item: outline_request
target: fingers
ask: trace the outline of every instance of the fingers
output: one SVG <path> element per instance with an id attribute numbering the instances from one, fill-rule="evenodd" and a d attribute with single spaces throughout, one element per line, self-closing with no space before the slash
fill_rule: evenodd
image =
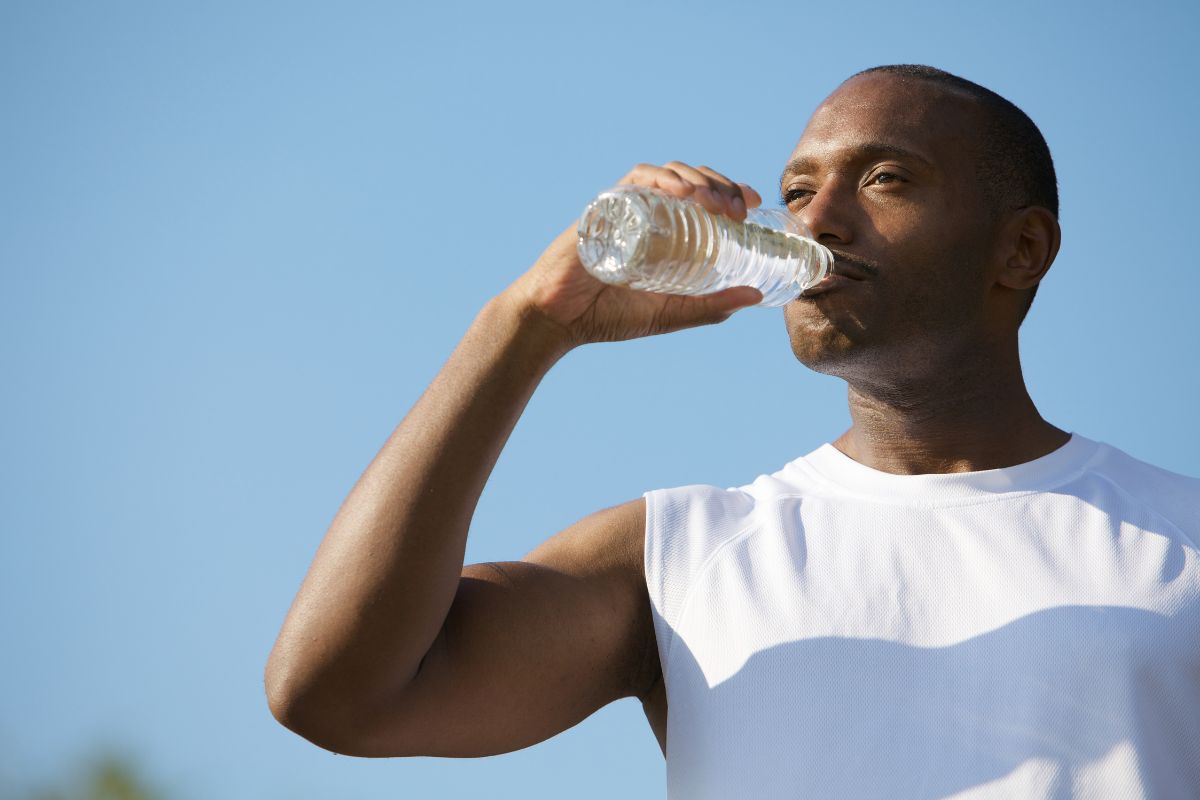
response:
<path id="1" fill-rule="evenodd" d="M 754 208 L 760 206 L 762 202 L 762 198 L 760 194 L 747 184 L 739 183 L 738 185 L 741 189 L 748 208 Z"/>
<path id="2" fill-rule="evenodd" d="M 681 162 L 673 161 L 664 165 L 698 186 L 694 199 L 709 210 L 740 220 L 745 218 L 746 206 L 740 187 L 729 179 L 708 167 L 704 166 L 694 168 Z"/>
<path id="3" fill-rule="evenodd" d="M 647 164 L 639 164 L 618 184 L 632 184 L 656 187 L 675 196 L 689 198 L 711 212 L 725 215 L 740 221 L 745 219 L 747 209 L 761 205 L 761 196 L 747 184 L 735 183 L 725 176 L 706 166 L 694 167 L 678 161 L 671 161 L 661 167 Z"/>
<path id="4" fill-rule="evenodd" d="M 617 185 L 627 185 L 631 184 L 658 188 L 677 196 L 688 196 L 694 192 L 696 186 L 668 167 L 660 167 L 648 164 L 638 164 L 623 178 L 619 181 Z"/>

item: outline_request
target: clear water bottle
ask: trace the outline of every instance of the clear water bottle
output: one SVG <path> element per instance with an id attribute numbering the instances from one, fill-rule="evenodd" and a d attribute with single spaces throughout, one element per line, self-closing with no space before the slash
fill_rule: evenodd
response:
<path id="1" fill-rule="evenodd" d="M 578 228 L 578 252 L 586 270 L 601 281 L 647 291 L 688 295 L 709 294 L 732 286 L 751 285 L 763 293 L 762 306 L 782 306 L 825 277 L 832 270 L 833 257 L 828 249 L 812 240 L 803 225 L 784 209 L 749 209 L 745 223 L 708 211 L 698 204 L 650 187 L 619 186 L 599 194 L 584 210 Z"/>

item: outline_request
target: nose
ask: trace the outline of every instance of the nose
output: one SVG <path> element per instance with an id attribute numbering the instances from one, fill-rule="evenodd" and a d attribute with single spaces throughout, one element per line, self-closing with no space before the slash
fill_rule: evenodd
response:
<path id="1" fill-rule="evenodd" d="M 816 241 L 824 245 L 849 244 L 852 240 L 853 234 L 851 206 L 852 198 L 846 194 L 846 189 L 839 178 L 834 177 L 826 181 L 799 212 L 798 217 L 801 222 L 806 225 Z"/>

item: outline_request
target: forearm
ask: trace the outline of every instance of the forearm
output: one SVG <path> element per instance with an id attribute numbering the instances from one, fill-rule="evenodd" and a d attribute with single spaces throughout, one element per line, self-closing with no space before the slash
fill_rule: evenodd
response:
<path id="1" fill-rule="evenodd" d="M 722 321 L 739 308 L 758 302 L 762 294 L 742 286 L 698 298 L 656 294 L 603 284 L 585 270 L 578 256 L 577 221 L 566 228 L 546 249 L 536 263 L 481 312 L 442 370 L 372 461 L 333 520 L 288 615 L 266 668 L 267 693 L 273 714 L 289 728 L 329 743 L 353 742 L 368 718 L 381 716 L 394 735 L 403 730 L 409 701 L 420 700 L 419 681 L 412 681 L 439 634 L 458 591 L 468 527 L 483 488 L 501 450 L 538 383 L 557 359 L 575 344 L 629 339 Z M 639 165 L 622 180 L 686 196 L 702 185 L 709 211 L 724 213 L 735 195 L 751 206 L 758 200 L 721 175 L 673 162 L 670 169 Z M 507 624 L 534 625 L 526 617 L 545 617 L 534 605 L 509 611 Z M 491 675 L 448 658 L 442 669 L 459 669 L 478 685 Z M 465 614 L 464 626 L 477 623 L 487 615 L 477 610 Z M 606 589 L 590 587 L 594 597 Z"/>
<path id="2" fill-rule="evenodd" d="M 481 492 L 510 433 L 541 378 L 565 350 L 552 323 L 524 313 L 510 297 L 501 294 L 481 311 L 451 357 L 354 486 L 329 528 L 283 626 L 267 667 L 268 692 L 277 713 L 291 714 L 301 704 L 306 714 L 325 717 L 348 714 L 394 694 L 412 677 L 440 629 L 456 593 L 469 525 Z"/>

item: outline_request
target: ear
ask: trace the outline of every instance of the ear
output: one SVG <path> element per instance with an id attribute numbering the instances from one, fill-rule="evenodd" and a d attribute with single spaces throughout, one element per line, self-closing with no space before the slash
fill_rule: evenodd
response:
<path id="1" fill-rule="evenodd" d="M 998 284 L 1011 289 L 1029 289 L 1038 284 L 1055 259 L 1060 245 L 1061 233 L 1057 218 L 1047 209 L 1035 206 L 1030 206 L 1015 211 L 1004 228 L 1004 243 L 1003 259 L 997 279 Z"/>

